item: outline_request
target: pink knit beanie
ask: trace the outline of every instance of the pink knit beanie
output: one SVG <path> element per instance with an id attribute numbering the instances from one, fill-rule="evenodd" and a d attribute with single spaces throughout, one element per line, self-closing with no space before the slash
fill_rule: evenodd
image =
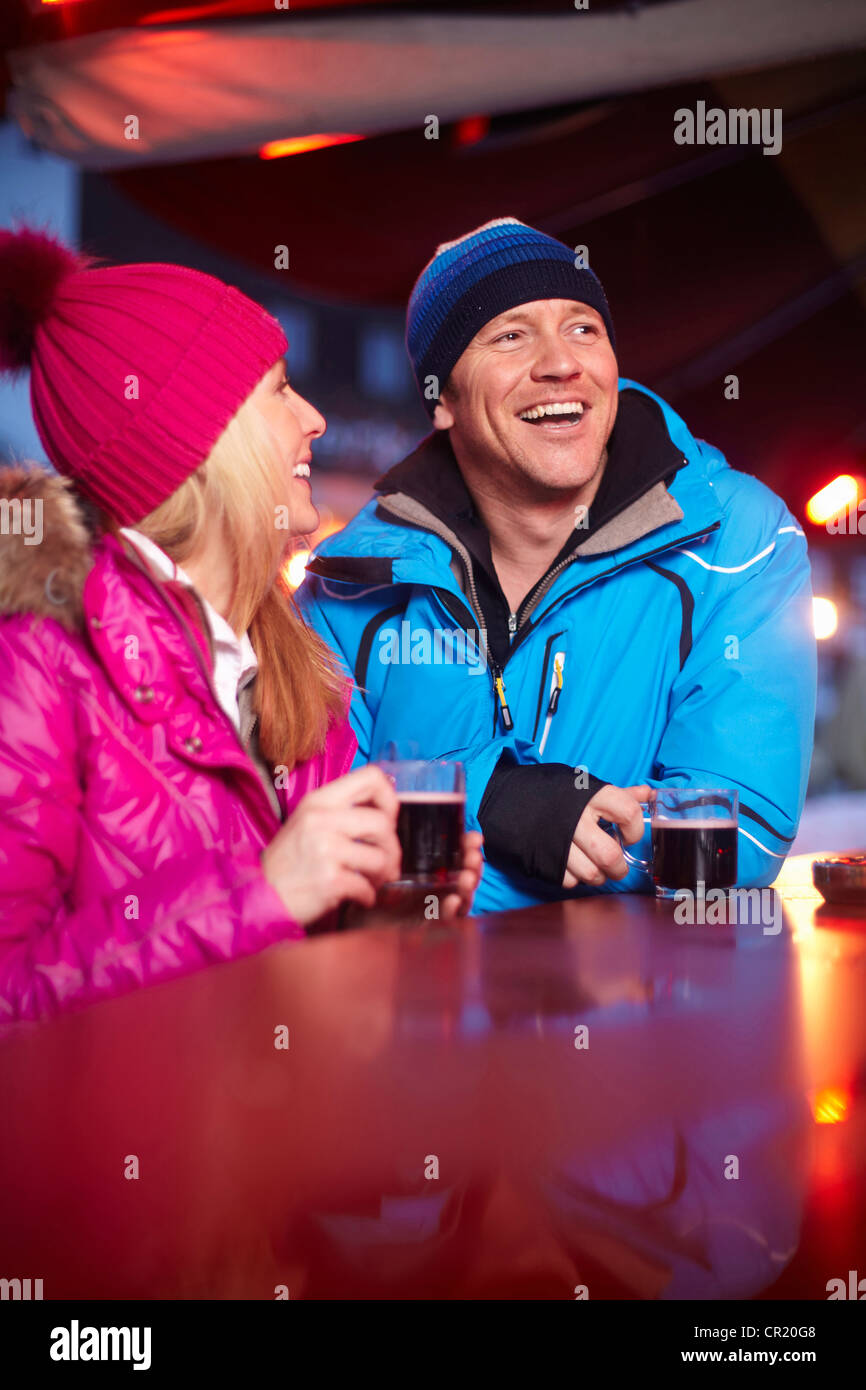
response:
<path id="1" fill-rule="evenodd" d="M 177 265 L 154 263 L 99 267 L 42 231 L 26 227 L 13 231 L 0 229 L 0 370 L 15 372 L 31 367 L 31 408 L 46 454 L 59 473 L 74 479 L 78 488 L 123 525 L 135 524 L 173 493 L 202 462 L 243 401 L 288 347 L 279 322 L 238 290 L 209 275 Z"/>

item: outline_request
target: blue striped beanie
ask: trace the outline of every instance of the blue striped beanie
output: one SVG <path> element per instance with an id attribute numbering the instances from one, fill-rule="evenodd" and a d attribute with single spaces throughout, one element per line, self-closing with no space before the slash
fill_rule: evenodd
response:
<path id="1" fill-rule="evenodd" d="M 563 243 L 511 217 L 492 220 L 453 242 L 443 243 L 421 273 L 411 293 L 407 314 L 407 349 L 426 408 L 432 417 L 438 395 L 453 367 L 476 333 L 491 319 L 517 305 L 542 299 L 565 298 L 589 305 L 601 315 L 615 351 L 612 317 L 601 283 L 591 269 L 575 267 L 575 253 Z M 435 378 L 433 394 L 424 390 L 429 377 Z"/>

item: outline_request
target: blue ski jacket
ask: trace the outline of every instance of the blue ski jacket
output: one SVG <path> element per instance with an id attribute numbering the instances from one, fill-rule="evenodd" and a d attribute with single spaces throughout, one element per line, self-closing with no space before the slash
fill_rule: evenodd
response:
<path id="1" fill-rule="evenodd" d="M 505 662 L 498 666 L 489 652 L 473 557 L 444 517 L 382 478 L 375 498 L 340 532 L 328 537 L 311 560 L 297 598 L 305 616 L 338 655 L 355 684 L 351 715 L 359 746 L 356 764 L 385 755 L 390 740 L 424 758 L 460 758 L 467 769 L 467 827 L 484 830 L 486 867 L 472 911 L 488 912 L 586 893 L 652 891 L 650 875 L 638 867 L 600 887 L 561 888 L 571 837 L 583 807 L 601 784 L 731 788 L 739 792 L 738 886 L 763 887 L 775 880 L 796 833 L 808 782 L 816 696 L 816 648 L 812 623 L 810 569 L 804 532 L 779 497 L 753 476 L 732 469 L 718 450 L 692 436 L 681 418 L 661 399 L 631 380 L 619 379 L 620 399 L 651 409 L 673 463 L 668 480 L 655 482 L 552 567 L 509 620 L 510 642 Z M 415 451 L 419 464 L 443 440 L 432 435 Z M 631 853 L 649 859 L 649 827 Z"/>

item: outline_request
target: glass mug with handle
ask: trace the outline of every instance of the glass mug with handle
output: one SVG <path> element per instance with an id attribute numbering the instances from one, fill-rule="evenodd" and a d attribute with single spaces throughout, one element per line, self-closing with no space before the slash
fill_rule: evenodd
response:
<path id="1" fill-rule="evenodd" d="M 464 766 L 461 762 L 445 759 L 427 760 L 416 757 L 377 758 L 377 764 L 393 784 L 399 801 L 397 832 L 402 858 L 400 878 L 381 887 L 377 895 L 376 910 L 390 916 L 418 918 L 431 916 L 430 897 L 440 898 L 455 891 L 462 865 L 466 799 Z M 393 743 L 386 751 L 397 751 Z"/>
<path id="2" fill-rule="evenodd" d="M 640 803 L 651 829 L 652 855 L 647 861 L 629 852 L 616 825 L 606 820 L 600 824 L 617 838 L 627 863 L 645 870 L 654 880 L 656 898 L 674 898 L 678 890 L 687 889 L 694 892 L 701 883 L 706 894 L 711 888 L 729 889 L 735 886 L 737 880 L 738 792 L 729 788 L 683 788 L 655 788 L 648 801 Z"/>

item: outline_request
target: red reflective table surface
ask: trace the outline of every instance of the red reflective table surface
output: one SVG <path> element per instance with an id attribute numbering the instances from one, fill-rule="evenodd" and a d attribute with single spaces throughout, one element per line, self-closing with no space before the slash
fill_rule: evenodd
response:
<path id="1" fill-rule="evenodd" d="M 827 1281 L 866 1267 L 866 909 L 829 910 L 812 888 L 805 858 L 789 860 L 760 922 L 687 926 L 674 921 L 674 906 L 638 896 L 598 896 L 449 925 L 375 926 L 283 946 L 39 1025 L 17 1025 L 0 1036 L 1 1198 L 0 1275 L 43 1279 L 44 1298 L 561 1298 L 692 1299 L 771 1297 L 827 1299 Z"/>

